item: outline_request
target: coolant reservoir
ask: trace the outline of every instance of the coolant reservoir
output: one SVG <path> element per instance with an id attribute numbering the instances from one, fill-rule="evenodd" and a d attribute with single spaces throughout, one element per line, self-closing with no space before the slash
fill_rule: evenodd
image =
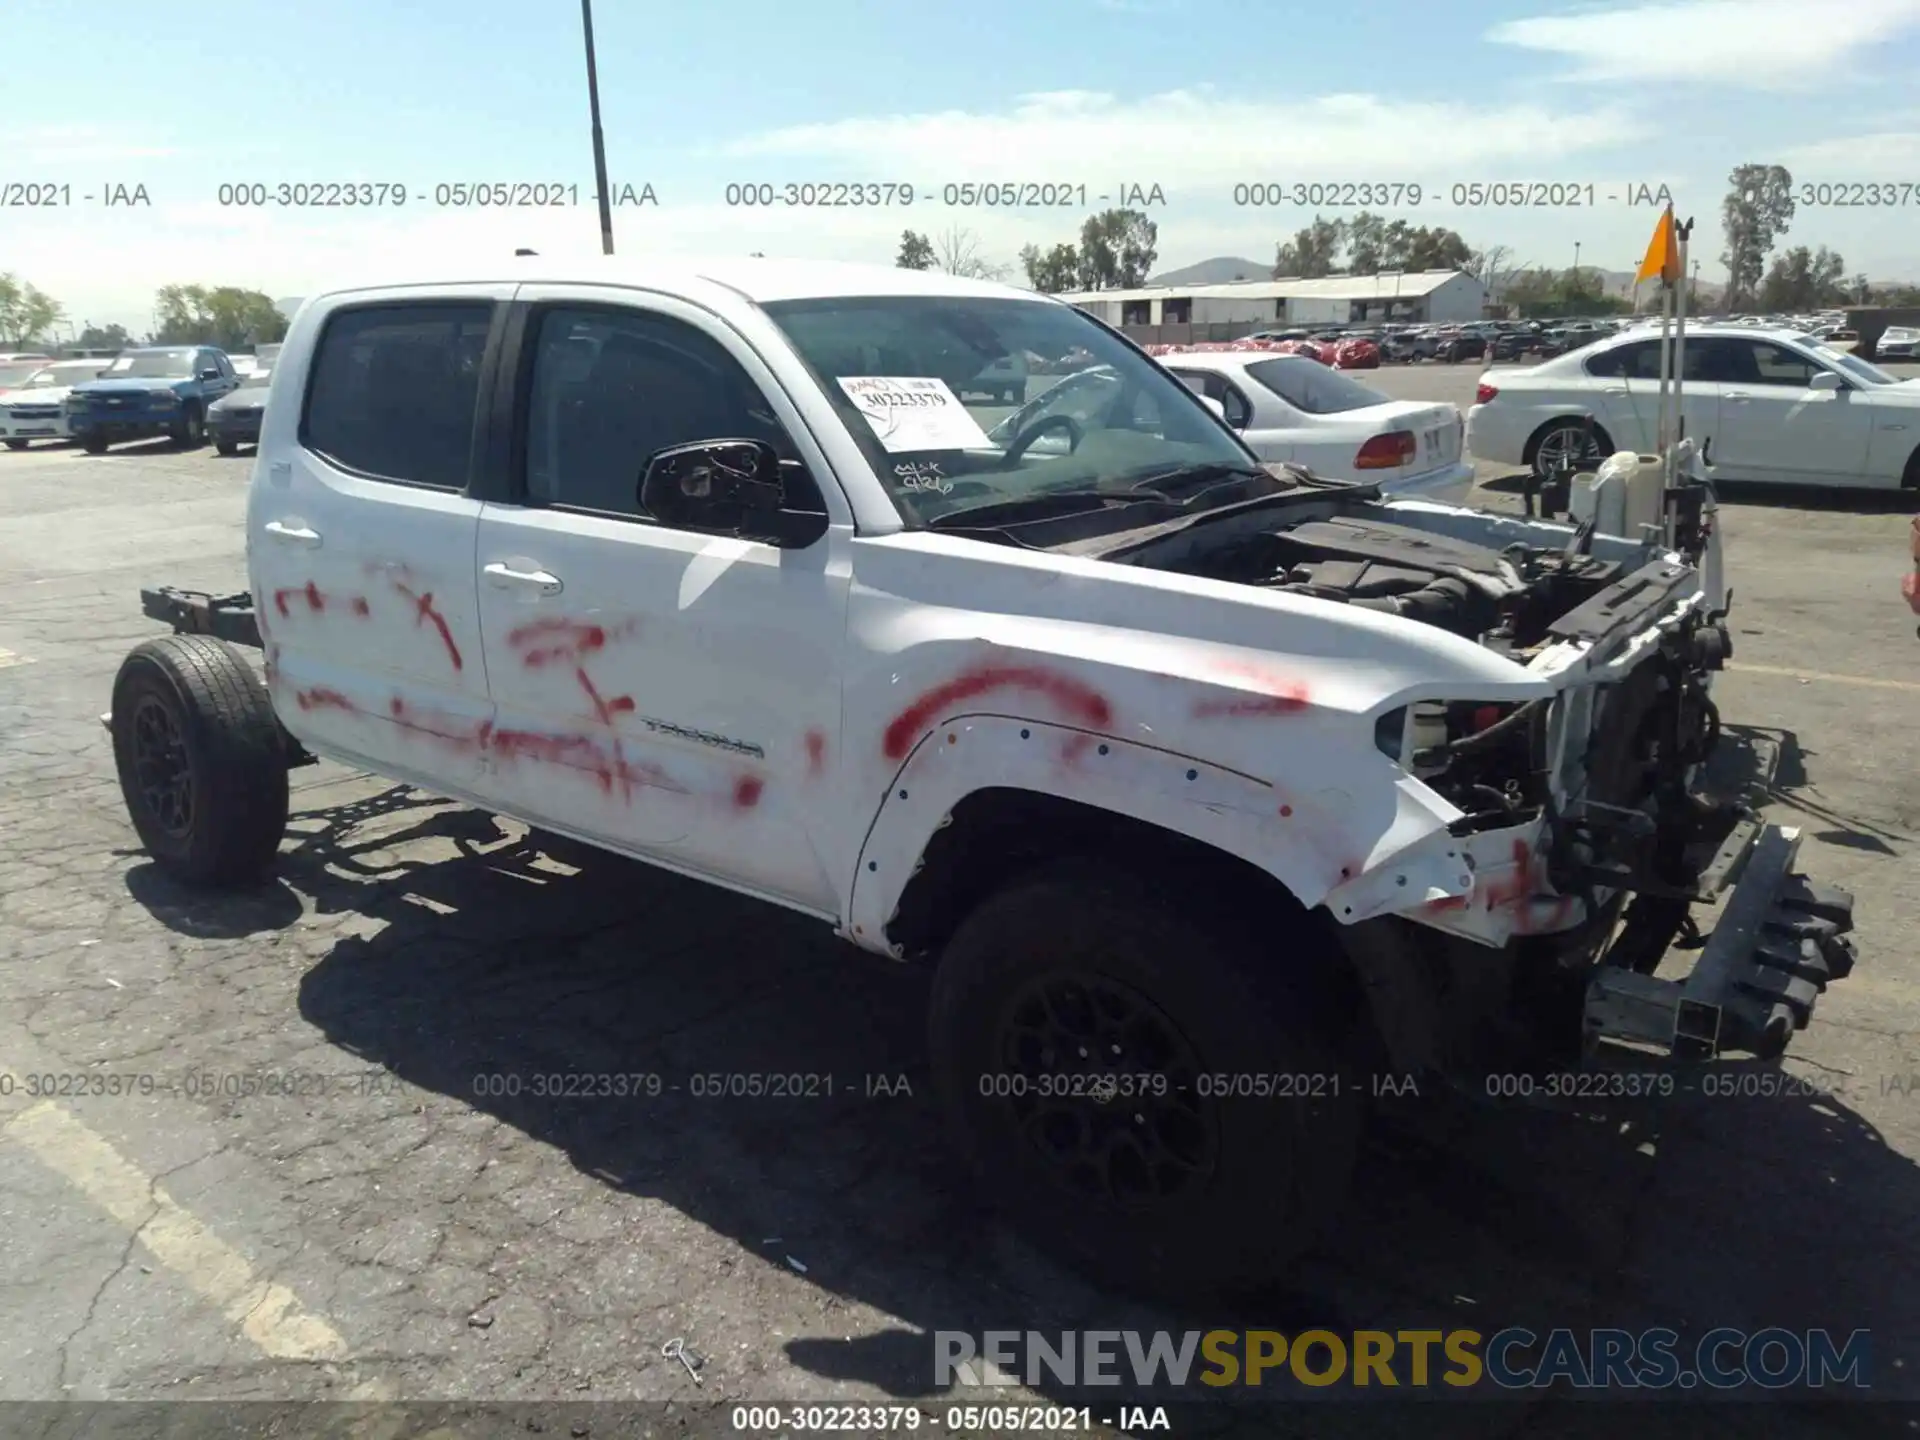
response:
<path id="1" fill-rule="evenodd" d="M 1662 461 L 1658 456 L 1619 450 L 1602 463 L 1595 481 L 1596 488 L 1604 492 L 1617 482 L 1621 492 L 1618 528 L 1603 524 L 1597 528 L 1632 539 L 1642 539 L 1642 527 L 1662 525 L 1665 511 L 1665 482 Z"/>
<path id="2" fill-rule="evenodd" d="M 1569 517 L 1578 524 L 1591 523 L 1599 533 L 1614 535 L 1626 535 L 1627 514 L 1626 509 L 1627 485 L 1626 474 L 1639 458 L 1634 452 L 1622 451 L 1607 458 L 1595 473 L 1576 475 L 1569 497 Z"/>

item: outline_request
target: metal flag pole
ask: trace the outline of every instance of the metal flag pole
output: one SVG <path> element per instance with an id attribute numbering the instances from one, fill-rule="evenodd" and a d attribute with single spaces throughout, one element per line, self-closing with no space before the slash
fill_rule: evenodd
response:
<path id="1" fill-rule="evenodd" d="M 1674 310 L 1674 290 L 1666 275 L 1666 255 L 1661 251 L 1662 265 L 1659 274 L 1662 300 L 1659 355 L 1659 384 L 1656 435 L 1656 453 L 1664 459 L 1670 446 L 1670 422 L 1671 386 L 1674 376 L 1671 329 Z M 1668 228 L 1673 222 L 1669 205 L 1656 229 L 1656 247 L 1667 244 Z M 1640 269 L 1643 277 L 1652 258 L 1651 253 Z"/>
<path id="2" fill-rule="evenodd" d="M 599 215 L 604 255 L 613 255 L 614 247 L 610 197 L 598 89 L 591 7 L 591 0 L 582 0 L 583 25 Z"/>
<path id="3" fill-rule="evenodd" d="M 1687 307 L 1686 283 L 1689 243 L 1693 222 L 1691 218 L 1675 228 L 1677 279 L 1674 284 L 1676 328 L 1673 361 L 1675 408 L 1675 444 L 1684 433 L 1683 404 L 1685 366 L 1684 362 Z M 1670 488 L 1676 483 L 1676 457 L 1671 445 L 1667 451 L 1664 478 L 1665 487 Z M 1694 437 L 1697 447 L 1702 441 L 1702 437 Z"/>

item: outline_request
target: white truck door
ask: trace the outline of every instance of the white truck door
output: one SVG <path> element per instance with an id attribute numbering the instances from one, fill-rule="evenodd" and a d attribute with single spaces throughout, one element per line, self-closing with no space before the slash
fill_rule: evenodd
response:
<path id="1" fill-rule="evenodd" d="M 487 337 L 514 287 L 478 287 L 429 303 L 403 297 L 302 315 L 318 343 L 296 335 L 273 379 L 248 506 L 249 568 L 276 710 L 291 731 L 316 752 L 454 796 L 470 797 L 480 789 L 484 733 L 491 714 L 475 598 L 474 549 L 481 502 L 467 495 Z"/>
<path id="2" fill-rule="evenodd" d="M 698 307 L 651 295 L 644 306 L 606 303 L 580 286 L 526 285 L 519 294 L 527 338 L 519 350 L 513 503 L 487 503 L 479 524 L 480 616 L 496 718 L 490 746 L 498 804 L 510 813 L 823 913 L 836 913 L 838 893 L 826 866 L 834 820 L 824 784 L 840 731 L 850 518 L 821 457 L 783 389 L 749 346 Z M 737 438 L 765 440 L 821 478 L 834 528 L 808 548 L 790 548 L 669 528 L 640 511 L 637 489 L 650 456 L 673 445 Z"/>

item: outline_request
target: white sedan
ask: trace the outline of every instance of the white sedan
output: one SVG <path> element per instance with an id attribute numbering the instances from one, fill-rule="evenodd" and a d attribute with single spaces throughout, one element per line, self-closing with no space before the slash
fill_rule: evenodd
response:
<path id="1" fill-rule="evenodd" d="M 36 439 L 67 439 L 70 433 L 64 404 L 74 385 L 96 378 L 111 361 L 97 358 L 46 363 L 11 388 L 0 387 L 0 438 L 10 450 L 24 450 Z"/>
<path id="2" fill-rule="evenodd" d="M 1684 355 L 1683 434 L 1710 444 L 1712 473 L 1725 480 L 1861 487 L 1920 488 L 1920 381 L 1903 381 L 1860 359 L 1794 332 L 1730 325 L 1711 325 L 1687 330 Z M 1479 459 L 1529 467 L 1542 476 L 1570 456 L 1587 465 L 1616 450 L 1652 451 L 1656 444 L 1661 340 L 1631 331 L 1535 366 L 1484 372 L 1467 419 L 1467 448 Z"/>
<path id="3" fill-rule="evenodd" d="M 1338 371 L 1305 357 L 1252 351 L 1211 351 L 1160 355 L 1158 361 L 1195 392 L 1219 406 L 1226 421 L 1262 460 L 1290 462 L 1327 477 L 1378 483 L 1386 494 L 1463 504 L 1474 482 L 1473 466 L 1463 458 L 1463 419 L 1454 404 L 1399 401 Z"/>

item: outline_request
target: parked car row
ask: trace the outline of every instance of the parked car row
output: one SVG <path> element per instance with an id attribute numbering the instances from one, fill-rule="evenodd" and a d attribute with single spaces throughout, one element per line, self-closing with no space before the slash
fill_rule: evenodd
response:
<path id="1" fill-rule="evenodd" d="M 1851 354 L 1796 332 L 1730 324 L 1710 324 L 1688 330 L 1681 360 L 1683 433 L 1707 445 L 1713 476 L 1728 480 L 1882 488 L 1920 488 L 1920 381 L 1900 379 Z M 1585 465 L 1619 449 L 1653 451 L 1660 403 L 1661 339 L 1639 330 L 1532 367 L 1487 371 L 1467 418 L 1467 446 L 1478 459 L 1528 467 L 1543 476 L 1568 458 Z"/>
<path id="2" fill-rule="evenodd" d="M 165 436 L 181 446 L 194 449 L 211 438 L 221 454 L 234 454 L 240 445 L 256 443 L 276 346 L 263 347 L 253 356 L 236 358 L 208 345 L 133 347 L 110 359 L 53 360 L 46 356 L 0 355 L 0 439 L 10 450 L 24 450 L 37 441 L 76 441 L 90 454 L 104 453 L 114 443 Z"/>

